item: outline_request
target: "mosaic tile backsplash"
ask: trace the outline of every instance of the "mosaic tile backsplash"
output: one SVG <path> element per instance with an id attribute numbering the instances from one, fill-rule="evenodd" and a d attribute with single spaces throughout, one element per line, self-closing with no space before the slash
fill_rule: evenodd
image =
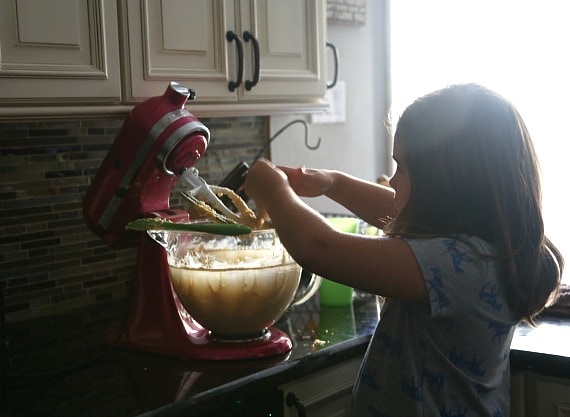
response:
<path id="1" fill-rule="evenodd" d="M 8 322 L 45 316 L 77 307 L 107 302 L 128 297 L 134 276 L 137 247 L 112 250 L 89 230 L 82 217 L 82 198 L 124 121 L 124 117 L 106 117 L 53 121 L 0 123 L 0 300 L 3 318 Z M 213 184 L 217 183 L 240 161 L 251 162 L 267 141 L 268 120 L 264 117 L 200 119 L 211 130 L 211 141 L 205 156 L 196 166 L 203 177 Z M 177 207 L 179 200 L 172 195 L 171 207 Z"/>

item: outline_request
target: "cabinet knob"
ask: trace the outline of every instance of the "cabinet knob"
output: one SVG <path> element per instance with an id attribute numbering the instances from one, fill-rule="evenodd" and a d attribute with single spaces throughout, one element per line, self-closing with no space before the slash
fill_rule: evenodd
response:
<path id="1" fill-rule="evenodd" d="M 254 67 L 253 80 L 247 80 L 245 83 L 245 88 L 248 92 L 256 85 L 258 84 L 260 75 L 260 50 L 258 41 L 249 31 L 245 31 L 243 34 L 244 41 L 247 42 L 251 41 L 253 46 L 254 58 Z"/>
<path id="2" fill-rule="evenodd" d="M 241 40 L 237 34 L 231 30 L 226 33 L 226 37 L 227 41 L 231 43 L 231 42 L 235 41 L 237 50 L 238 58 L 237 57 L 238 64 L 238 68 L 237 77 L 236 81 L 229 81 L 228 86 L 229 91 L 233 92 L 241 85 L 243 78 L 243 48 Z"/>
<path id="3" fill-rule="evenodd" d="M 286 397 L 286 405 L 289 406 L 293 406 L 297 409 L 298 415 L 300 417 L 306 417 L 306 411 L 304 406 L 302 402 L 295 394 L 291 392 Z"/>

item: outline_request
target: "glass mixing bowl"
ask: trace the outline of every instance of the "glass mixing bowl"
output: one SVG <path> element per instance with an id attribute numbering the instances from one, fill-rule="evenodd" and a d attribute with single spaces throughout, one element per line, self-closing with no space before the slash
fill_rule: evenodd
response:
<path id="1" fill-rule="evenodd" d="M 213 340 L 228 341 L 245 341 L 268 337 L 268 328 L 276 322 L 291 304 L 297 305 L 307 301 L 318 289 L 322 278 L 314 276 L 305 288 L 299 288 L 302 269 L 287 252 L 273 228 L 254 231 L 248 235 L 228 236 L 200 232 L 178 231 L 148 231 L 149 235 L 166 248 L 173 288 L 181 303 L 192 318 L 209 331 Z"/>

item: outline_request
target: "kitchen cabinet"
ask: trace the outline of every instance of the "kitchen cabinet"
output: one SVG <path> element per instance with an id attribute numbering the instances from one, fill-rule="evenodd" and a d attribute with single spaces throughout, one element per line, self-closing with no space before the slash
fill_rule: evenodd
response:
<path id="1" fill-rule="evenodd" d="M 527 391 L 526 386 L 526 376 L 527 372 L 518 370 L 512 370 L 511 373 L 511 405 L 510 416 L 515 417 L 524 417 L 526 408 L 526 400 L 525 395 Z"/>
<path id="2" fill-rule="evenodd" d="M 118 41 L 117 7 L 114 0 L 88 0 L 84 1 L 66 0 L 9 0 L 0 2 L 0 106 L 67 105 L 96 104 L 107 105 L 120 102 L 121 88 Z"/>
<path id="3" fill-rule="evenodd" d="M 280 389 L 283 393 L 284 403 L 284 417 L 296 417 L 304 415 L 315 417 L 342 417 L 348 415 L 353 387 L 363 358 L 356 358 L 312 374 L 287 384 L 281 386 Z"/>
<path id="4" fill-rule="evenodd" d="M 125 101 L 136 102 L 162 93 L 167 82 L 175 80 L 196 91 L 197 97 L 191 108 L 213 105 L 218 113 L 224 111 L 223 105 L 231 104 L 234 112 L 236 103 L 264 112 L 271 108 L 304 107 L 323 107 L 326 89 L 325 62 L 326 1 L 322 0 L 172 0 L 159 2 L 151 0 L 127 0 L 122 3 L 122 48 L 129 53 L 123 57 L 124 78 L 123 93 Z"/>
<path id="5" fill-rule="evenodd" d="M 531 396 L 529 415 L 545 417 L 570 417 L 570 380 L 541 375 L 532 375 L 530 383 L 531 393 L 535 393 Z"/>
<path id="6" fill-rule="evenodd" d="M 511 416 L 516 417 L 524 417 L 528 416 L 537 417 L 570 417 L 570 380 L 568 379 L 544 375 L 529 371 L 513 371 L 511 378 Z"/>
<path id="7" fill-rule="evenodd" d="M 8 0 L 0 3 L 0 117 L 48 117 L 67 114 L 125 114 L 135 104 L 147 98 L 163 94 L 170 81 L 177 81 L 196 91 L 198 99 L 191 103 L 192 112 L 202 117 L 212 117 L 311 112 L 325 109 L 326 75 L 326 0 L 171 0 L 165 1 L 143 0 Z"/>

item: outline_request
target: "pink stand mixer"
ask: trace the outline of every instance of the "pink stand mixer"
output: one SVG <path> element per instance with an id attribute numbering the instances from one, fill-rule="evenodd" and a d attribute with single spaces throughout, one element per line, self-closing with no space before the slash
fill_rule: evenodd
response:
<path id="1" fill-rule="evenodd" d="M 165 355 L 197 359 L 220 360 L 262 357 L 285 353 L 291 349 L 293 343 L 285 333 L 272 327 L 271 338 L 237 343 L 218 342 L 211 339 L 206 329 L 201 326 L 185 311 L 172 287 L 165 250 L 144 233 L 129 232 L 124 229 L 128 223 L 139 218 L 158 217 L 174 222 L 189 222 L 189 214 L 182 210 L 172 210 L 169 203 L 170 195 L 179 175 L 194 165 L 204 154 L 208 145 L 210 134 L 206 126 L 185 109 L 186 101 L 194 98 L 194 91 L 172 81 L 163 95 L 146 100 L 132 110 L 108 153 L 84 198 L 83 208 L 85 221 L 92 231 L 114 249 L 139 242 L 138 262 L 131 307 L 126 327 L 113 329 L 108 336 L 109 341 L 119 341 L 119 346 Z"/>

